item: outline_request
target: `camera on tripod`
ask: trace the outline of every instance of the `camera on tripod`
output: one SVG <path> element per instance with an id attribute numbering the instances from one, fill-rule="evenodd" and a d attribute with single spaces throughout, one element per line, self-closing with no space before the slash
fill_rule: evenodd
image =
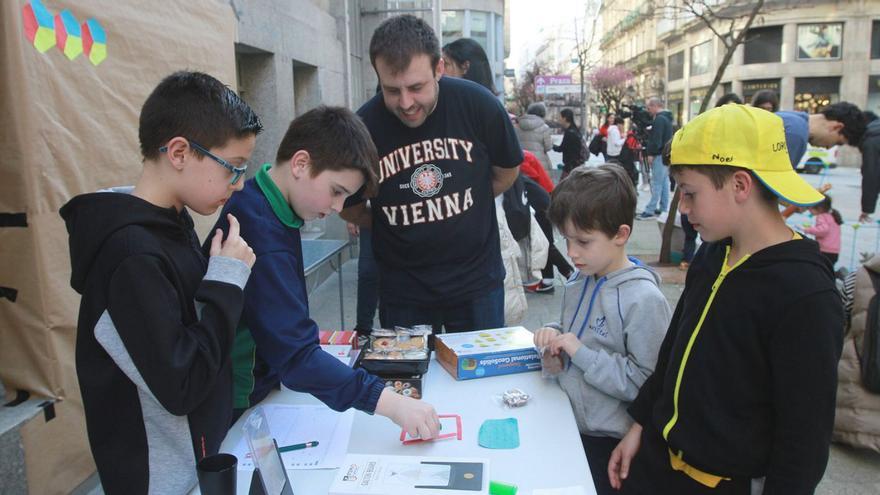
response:
<path id="1" fill-rule="evenodd" d="M 618 114 L 622 119 L 631 118 L 632 128 L 635 132 L 637 138 L 640 142 L 645 143 L 648 137 L 648 128 L 653 124 L 653 116 L 648 112 L 646 108 L 640 105 L 634 104 L 620 106 L 622 110 Z"/>

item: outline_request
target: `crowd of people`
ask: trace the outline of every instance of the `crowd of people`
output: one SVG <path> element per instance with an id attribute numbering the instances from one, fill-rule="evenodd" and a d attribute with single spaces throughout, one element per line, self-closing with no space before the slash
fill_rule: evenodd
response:
<path id="1" fill-rule="evenodd" d="M 520 116 L 511 116 L 498 98 L 486 54 L 475 40 L 460 39 L 441 48 L 432 27 L 418 17 L 403 15 L 386 19 L 372 35 L 368 54 L 379 80 L 377 94 L 356 111 L 322 105 L 294 119 L 284 135 L 273 163 L 264 164 L 246 181 L 244 174 L 262 124 L 251 108 L 222 82 L 199 72 L 176 72 L 162 81 L 143 104 L 138 128 L 144 171 L 134 187 L 77 196 L 61 209 L 70 237 L 73 288 L 82 295 L 76 358 L 90 445 L 106 493 L 187 493 L 196 483 L 195 463 L 216 452 L 233 421 L 281 385 L 313 395 L 335 410 L 355 409 L 388 417 L 414 437 L 436 437 L 441 424 L 432 404 L 396 394 L 371 373 L 344 365 L 319 348 L 317 323 L 310 318 L 299 232 L 305 221 L 338 213 L 360 239 L 357 332 L 370 334 L 377 310 L 381 328 L 430 324 L 437 333 L 505 327 L 523 290 L 546 293 L 557 289 L 556 273 L 565 279 L 560 319 L 531 330 L 543 360 L 559 360 L 558 383 L 569 397 L 598 494 L 811 494 L 824 473 L 835 422 L 838 363 L 844 344 L 845 313 L 832 268 L 840 249 L 840 220 L 829 199 L 805 182 L 793 169 L 807 145 L 861 144 L 864 155 L 863 217 L 873 214 L 880 182 L 877 159 L 880 125 L 848 103 L 835 103 L 816 115 L 779 111 L 776 95 L 759 93 L 749 106 L 731 96 L 678 129 L 659 97 L 645 102 L 653 122 L 646 142 L 641 143 L 614 114 L 606 116 L 597 136 L 606 165 L 584 167 L 589 148 L 570 108 L 558 112 L 563 138 L 554 146 L 544 103 L 535 102 Z M 681 194 L 679 207 L 686 233 L 684 292 L 673 311 L 661 293 L 658 273 L 626 252 L 637 219 L 652 219 L 669 208 L 672 180 Z M 818 243 L 787 227 L 779 203 L 812 209 L 817 225 L 806 230 Z M 188 210 L 207 215 L 223 209 L 210 238 L 199 244 Z M 639 165 L 647 174 L 651 197 L 643 211 L 637 212 Z M 561 178 L 554 182 L 549 151 L 562 152 Z M 880 450 L 880 424 L 867 443 Z M 566 256 L 555 246 L 555 228 L 565 241 Z M 525 259 L 520 279 L 516 258 Z"/>

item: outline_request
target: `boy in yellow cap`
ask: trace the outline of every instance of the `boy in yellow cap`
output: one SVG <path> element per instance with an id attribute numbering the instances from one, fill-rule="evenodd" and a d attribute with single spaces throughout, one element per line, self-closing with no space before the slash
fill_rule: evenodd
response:
<path id="1" fill-rule="evenodd" d="M 816 244 L 788 229 L 778 210 L 778 200 L 807 207 L 824 198 L 793 171 L 788 158 L 782 120 L 776 115 L 744 105 L 724 105 L 700 115 L 677 132 L 671 141 L 670 166 L 682 193 L 680 207 L 705 241 L 688 271 L 685 288 L 674 313 L 655 368 L 628 411 L 636 422 L 612 454 L 608 469 L 612 485 L 627 494 L 812 494 L 825 470 L 834 417 L 837 366 L 842 344 L 843 312 L 829 262 L 821 256 Z"/>

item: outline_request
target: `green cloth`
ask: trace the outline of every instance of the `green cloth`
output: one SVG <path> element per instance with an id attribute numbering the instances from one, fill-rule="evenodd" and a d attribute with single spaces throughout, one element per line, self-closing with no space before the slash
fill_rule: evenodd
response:
<path id="1" fill-rule="evenodd" d="M 303 221 L 293 210 L 287 202 L 283 195 L 268 173 L 269 169 L 273 166 L 269 163 L 265 163 L 255 176 L 255 181 L 268 201 L 273 211 L 281 222 L 286 226 L 293 228 L 299 228 L 303 225 Z"/>
<path id="2" fill-rule="evenodd" d="M 480 428 L 478 442 L 481 447 L 492 449 L 514 449 L 519 447 L 518 421 L 514 418 L 505 418 L 507 419 L 488 420 L 484 421 Z"/>

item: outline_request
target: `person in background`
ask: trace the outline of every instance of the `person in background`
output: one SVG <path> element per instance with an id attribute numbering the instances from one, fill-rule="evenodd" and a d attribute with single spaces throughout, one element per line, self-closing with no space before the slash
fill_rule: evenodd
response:
<path id="1" fill-rule="evenodd" d="M 359 249 L 358 258 L 357 298 L 355 331 L 360 335 L 369 335 L 372 331 L 378 300 L 378 272 L 372 250 L 372 236 L 369 228 L 363 228 L 351 223 L 347 223 L 347 230 L 352 237 L 357 237 Z"/>
<path id="2" fill-rule="evenodd" d="M 763 109 L 774 113 L 779 111 L 779 98 L 776 92 L 772 90 L 767 89 L 758 91 L 754 94 L 751 102 L 751 106 Z"/>
<path id="3" fill-rule="evenodd" d="M 860 148 L 862 156 L 861 174 L 862 178 L 861 185 L 861 212 L 859 222 L 871 222 L 871 215 L 875 212 L 878 195 L 880 191 L 880 120 L 873 112 L 865 111 L 864 116 L 867 126 Z"/>
<path id="4" fill-rule="evenodd" d="M 553 145 L 553 150 L 557 152 L 561 152 L 563 156 L 563 169 L 562 180 L 576 167 L 581 165 L 581 149 L 584 145 L 578 128 L 574 121 L 574 115 L 571 109 L 566 108 L 560 111 L 559 124 L 565 129 L 562 141 L 559 145 Z"/>
<path id="5" fill-rule="evenodd" d="M 614 113 L 608 113 L 605 118 L 601 126 L 599 127 L 598 134 L 601 138 L 602 144 L 601 153 L 605 162 L 609 161 L 608 157 L 607 148 L 608 129 L 612 125 L 615 120 L 616 116 Z"/>
<path id="6" fill-rule="evenodd" d="M 550 159 L 547 153 L 551 150 L 553 146 L 550 128 L 544 120 L 546 113 L 546 106 L 540 102 L 529 104 L 526 114 L 520 117 L 516 128 L 518 138 L 523 149 L 534 154 L 547 172 L 551 172 L 553 169 Z"/>
<path id="7" fill-rule="evenodd" d="M 617 121 L 615 114 L 611 114 L 609 117 L 608 127 L 606 132 L 605 153 L 606 162 L 620 162 L 620 156 L 625 140 L 623 133 L 623 121 Z"/>
<path id="8" fill-rule="evenodd" d="M 741 99 L 737 94 L 733 93 L 727 93 L 718 98 L 714 107 L 718 107 L 727 104 L 732 103 L 737 104 L 741 104 L 743 103 Z"/>
<path id="9" fill-rule="evenodd" d="M 779 111 L 775 114 L 782 118 L 784 123 L 786 143 L 792 167 L 796 167 L 806 151 L 808 143 L 813 146 L 828 148 L 838 145 L 849 144 L 853 146 L 859 146 L 865 132 L 866 124 L 865 117 L 857 106 L 847 102 L 837 102 L 824 107 L 817 113 L 812 114 L 796 111 Z"/>
<path id="10" fill-rule="evenodd" d="M 662 212 L 667 210 L 669 202 L 670 184 L 668 167 L 663 164 L 662 151 L 664 146 L 672 137 L 672 113 L 664 109 L 663 101 L 655 96 L 648 100 L 646 106 L 648 111 L 654 118 L 648 141 L 645 147 L 648 161 L 651 168 L 651 197 L 644 210 L 637 218 L 643 220 L 655 218 Z"/>
<path id="11" fill-rule="evenodd" d="M 841 227 L 843 220 L 840 214 L 837 210 L 832 208 L 832 199 L 826 195 L 823 201 L 809 208 L 809 211 L 815 216 L 815 225 L 804 229 L 804 232 L 814 236 L 819 245 L 820 252 L 831 262 L 832 266 L 837 263 L 841 246 Z"/>

